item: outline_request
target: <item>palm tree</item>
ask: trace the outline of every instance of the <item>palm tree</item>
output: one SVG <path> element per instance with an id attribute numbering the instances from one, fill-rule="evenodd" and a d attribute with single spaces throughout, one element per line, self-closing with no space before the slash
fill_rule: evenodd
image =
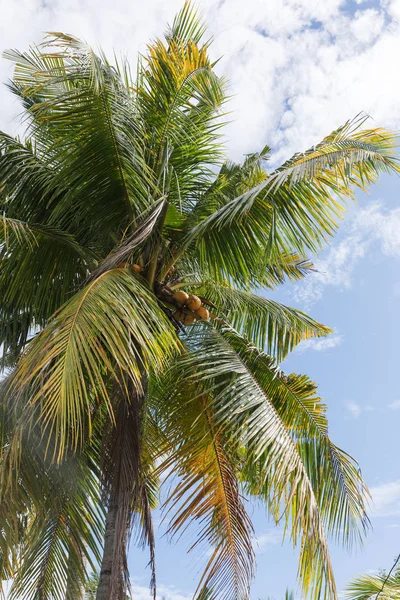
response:
<path id="1" fill-rule="evenodd" d="M 23 140 L 0 133 L 1 237 L 0 256 L 0 341 L 3 367 L 9 369 L 0 394 L 7 427 L 2 440 L 2 544 L 6 573 L 14 575 L 13 598 L 64 598 L 70 581 L 75 581 L 75 599 L 85 580 L 86 561 L 95 561 L 102 535 L 101 504 L 107 508 L 97 600 L 122 599 L 128 587 L 126 549 L 131 534 L 150 549 L 155 595 L 153 508 L 157 503 L 160 480 L 173 473 L 166 501 L 171 534 L 178 534 L 190 524 L 198 527 L 195 545 L 213 548 L 197 590 L 212 589 L 216 598 L 247 598 L 254 567 L 251 523 L 243 501 L 243 493 L 260 497 L 276 522 L 284 520 L 292 542 L 300 547 L 299 575 L 306 593 L 333 598 L 336 592 L 325 534 L 349 544 L 360 539 L 368 524 L 365 512 L 367 492 L 355 461 L 330 441 L 325 408 L 314 383 L 302 375 L 284 375 L 277 366 L 301 340 L 331 332 L 302 312 L 256 294 L 260 290 L 303 278 L 313 267 L 306 255 L 317 252 L 332 233 L 356 187 L 364 190 L 383 172 L 399 172 L 393 135 L 382 129 L 364 129 L 364 116 L 347 123 L 307 152 L 296 155 L 276 170 L 267 171 L 269 148 L 247 156 L 241 165 L 225 161 L 220 134 L 227 97 L 225 82 L 216 73 L 203 38 L 205 30 L 190 4 L 186 4 L 162 40 L 155 40 L 139 60 L 135 79 L 125 61 L 112 63 L 79 40 L 61 33 L 51 34 L 44 46 L 5 53 L 16 64 L 10 88 L 22 103 L 27 130 Z"/>
<path id="2" fill-rule="evenodd" d="M 353 579 L 347 587 L 345 597 L 349 600 L 376 600 L 380 597 L 380 600 L 400 600 L 400 568 L 393 569 L 387 574 L 384 570 L 376 575 L 362 575 Z"/>

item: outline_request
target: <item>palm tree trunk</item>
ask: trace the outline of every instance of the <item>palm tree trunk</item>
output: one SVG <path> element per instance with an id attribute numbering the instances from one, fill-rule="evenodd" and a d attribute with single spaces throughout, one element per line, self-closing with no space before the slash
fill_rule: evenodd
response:
<path id="1" fill-rule="evenodd" d="M 103 467 L 103 474 L 108 495 L 108 511 L 106 519 L 106 523 L 103 554 L 99 582 L 96 596 L 96 600 L 125 600 L 127 589 L 127 560 L 126 556 L 128 536 L 132 516 L 133 496 L 140 488 L 140 464 L 142 396 L 139 395 L 131 382 L 127 382 L 129 397 L 121 394 L 121 386 L 117 392 L 119 396 L 119 402 L 115 412 L 115 424 L 109 434 L 105 459 Z"/>
<path id="2" fill-rule="evenodd" d="M 114 571 L 115 567 L 116 535 L 116 527 L 118 515 L 118 503 L 114 501 L 109 504 L 106 523 L 103 554 L 99 582 L 96 595 L 96 600 L 123 600 L 125 592 L 123 582 L 122 564 L 120 576 L 121 581 L 113 584 L 113 579 L 115 582 L 115 575 Z"/>

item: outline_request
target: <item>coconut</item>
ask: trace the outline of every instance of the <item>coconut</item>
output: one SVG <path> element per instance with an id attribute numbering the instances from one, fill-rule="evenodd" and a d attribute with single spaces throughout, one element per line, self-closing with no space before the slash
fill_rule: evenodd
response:
<path id="1" fill-rule="evenodd" d="M 178 310 L 173 313 L 174 318 L 179 321 L 185 325 L 189 325 L 193 324 L 196 319 L 195 316 L 190 314 L 183 311 Z"/>
<path id="2" fill-rule="evenodd" d="M 140 273 L 142 269 L 141 269 L 140 265 L 136 264 L 132 264 L 132 268 L 135 272 Z"/>
<path id="3" fill-rule="evenodd" d="M 174 293 L 173 298 L 178 304 L 185 305 L 189 298 L 189 296 L 187 293 L 182 290 L 178 290 L 178 291 Z"/>
<path id="4" fill-rule="evenodd" d="M 200 298 L 194 295 L 191 295 L 186 303 L 187 308 L 194 312 L 196 312 L 201 306 L 201 302 Z"/>
<path id="5" fill-rule="evenodd" d="M 127 266 L 127 262 L 122 262 L 118 264 L 117 267 L 118 268 L 125 268 Z"/>
<path id="6" fill-rule="evenodd" d="M 209 318 L 209 311 L 205 308 L 202 306 L 200 306 L 200 307 L 196 312 L 197 315 L 203 319 L 208 320 Z"/>

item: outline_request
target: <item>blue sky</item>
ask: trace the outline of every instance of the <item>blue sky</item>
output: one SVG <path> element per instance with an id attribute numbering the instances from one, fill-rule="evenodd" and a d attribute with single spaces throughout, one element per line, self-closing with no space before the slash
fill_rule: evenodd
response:
<path id="1" fill-rule="evenodd" d="M 328 403 L 331 438 L 358 459 L 376 503 L 371 513 L 372 529 L 362 550 L 350 554 L 332 546 L 332 554 L 339 590 L 357 573 L 390 566 L 400 549 L 400 490 L 399 443 L 400 391 L 398 383 L 400 278 L 400 226 L 399 179 L 386 177 L 367 195 L 358 195 L 359 204 L 351 206 L 337 236 L 317 260 L 319 272 L 297 286 L 286 286 L 274 294 L 275 299 L 308 311 L 315 318 L 335 329 L 335 334 L 326 340 L 303 344 L 284 364 L 285 370 L 308 374 L 319 383 L 321 394 Z M 393 58 L 400 55 L 400 0 L 365 1 L 325 0 L 198 0 L 215 40 L 213 48 L 214 57 L 224 55 L 218 67 L 231 81 L 232 122 L 227 129 L 227 152 L 234 160 L 269 143 L 273 149 L 274 164 L 319 141 L 325 134 L 363 110 L 372 116 L 371 125 L 400 129 L 400 70 L 393 67 Z M 46 30 L 62 30 L 81 37 L 109 52 L 114 48 L 134 60 L 138 50 L 144 52 L 146 40 L 160 34 L 181 5 L 181 0 L 112 0 L 3 0 L 0 27 L 0 50 L 9 47 L 25 48 L 33 42 L 40 42 Z M 258 539 L 257 553 L 258 571 L 252 590 L 252 600 L 271 596 L 279 600 L 287 586 L 295 587 L 296 553 L 287 545 L 281 547 L 280 536 L 260 507 L 249 504 L 249 512 L 253 515 Z M 157 543 L 159 591 L 170 600 L 187 600 L 194 589 L 200 556 L 185 556 L 189 538 L 169 546 L 161 525 Z M 147 554 L 132 549 L 129 559 L 137 600 L 147 600 Z M 18 130 L 18 109 L 4 87 L 0 91 L 0 128 L 12 133 Z M 0 60 L 0 79 L 4 82 L 10 74 L 8 63 Z"/>

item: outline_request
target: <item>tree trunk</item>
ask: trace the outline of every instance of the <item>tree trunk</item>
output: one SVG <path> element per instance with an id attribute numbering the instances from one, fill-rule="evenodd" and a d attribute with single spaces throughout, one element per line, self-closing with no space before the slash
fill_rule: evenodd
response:
<path id="1" fill-rule="evenodd" d="M 96 600 L 124 600 L 125 592 L 123 581 L 122 564 L 121 567 L 121 580 L 118 584 L 113 586 L 112 580 L 114 579 L 113 572 L 115 565 L 116 528 L 118 511 L 118 505 L 115 501 L 109 504 L 106 522 L 103 554 L 98 587 L 96 595 Z"/>
<path id="2" fill-rule="evenodd" d="M 127 568 L 126 549 L 132 514 L 133 498 L 140 488 L 140 475 L 141 426 L 143 397 L 138 394 L 131 381 L 127 381 L 125 387 L 121 386 L 113 392 L 118 402 L 115 412 L 115 423 L 109 432 L 102 471 L 108 498 L 108 511 L 106 519 L 106 523 L 103 554 L 99 582 L 96 596 L 96 600 L 125 600 L 127 591 Z M 128 397 L 122 392 L 128 388 Z"/>

